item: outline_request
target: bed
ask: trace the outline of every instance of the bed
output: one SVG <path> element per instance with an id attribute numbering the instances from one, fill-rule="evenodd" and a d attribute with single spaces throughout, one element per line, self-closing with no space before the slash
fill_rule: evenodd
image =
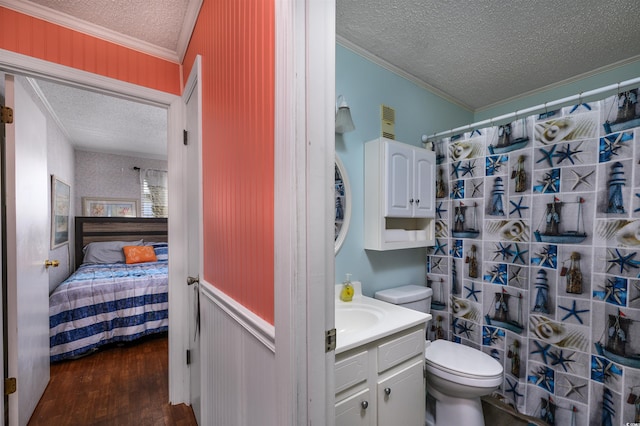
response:
<path id="1" fill-rule="evenodd" d="M 56 288 L 50 296 L 49 318 L 50 322 L 50 360 L 53 362 L 80 357 L 110 343 L 131 341 L 151 334 L 167 332 L 168 328 L 168 265 L 167 220 L 160 218 L 117 218 L 75 217 L 76 271 Z"/>

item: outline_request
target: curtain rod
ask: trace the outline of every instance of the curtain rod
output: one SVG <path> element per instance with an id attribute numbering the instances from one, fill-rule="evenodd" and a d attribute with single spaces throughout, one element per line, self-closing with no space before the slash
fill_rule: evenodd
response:
<path id="1" fill-rule="evenodd" d="M 549 102 L 520 110 L 492 118 L 484 120 L 442 132 L 436 133 L 430 136 L 423 136 L 424 142 L 469 131 L 495 125 L 500 122 L 513 118 L 530 114 L 540 111 L 545 111 L 549 108 L 578 101 L 580 102 L 585 99 L 605 92 L 617 90 L 619 94 L 620 88 L 638 84 L 640 83 L 640 77 L 628 80 L 619 83 L 606 86 Z"/>
<path id="2" fill-rule="evenodd" d="M 167 170 L 158 169 L 148 168 L 143 170 L 148 170 L 163 172 L 167 172 Z M 142 170 L 140 167 L 136 166 L 132 167 L 132 169 L 136 171 L 141 172 Z"/>

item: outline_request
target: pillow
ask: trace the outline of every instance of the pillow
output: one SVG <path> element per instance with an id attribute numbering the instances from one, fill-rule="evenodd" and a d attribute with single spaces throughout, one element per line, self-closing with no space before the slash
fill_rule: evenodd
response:
<path id="1" fill-rule="evenodd" d="M 125 246 L 141 246 L 143 243 L 142 239 L 137 241 L 120 241 L 98 242 L 93 242 L 84 247 L 83 251 L 84 255 L 83 263 L 125 263 L 125 257 L 122 248 Z"/>
<path id="2" fill-rule="evenodd" d="M 145 246 L 153 246 L 158 261 L 168 261 L 168 243 L 164 242 L 145 242 Z"/>
<path id="3" fill-rule="evenodd" d="M 126 260 L 126 264 L 132 264 L 149 262 L 153 262 L 157 261 L 157 259 L 153 246 L 124 246 L 123 249 L 124 255 Z"/>

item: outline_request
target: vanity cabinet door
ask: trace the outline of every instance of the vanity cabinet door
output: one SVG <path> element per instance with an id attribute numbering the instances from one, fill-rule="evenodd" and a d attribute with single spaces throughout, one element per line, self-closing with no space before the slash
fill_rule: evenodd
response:
<path id="1" fill-rule="evenodd" d="M 336 426 L 375 426 L 375 404 L 372 403 L 372 397 L 370 389 L 367 388 L 337 402 L 335 406 L 335 414 L 336 412 L 335 423 Z"/>
<path id="2" fill-rule="evenodd" d="M 409 426 L 423 426 L 425 422 L 425 392 L 423 370 L 425 361 L 418 359 L 403 369 L 378 382 L 377 387 L 377 408 L 378 426 L 394 426 L 398 425 Z"/>

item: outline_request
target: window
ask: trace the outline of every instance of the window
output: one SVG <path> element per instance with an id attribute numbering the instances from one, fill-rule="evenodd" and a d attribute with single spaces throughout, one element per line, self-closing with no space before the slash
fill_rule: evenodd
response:
<path id="1" fill-rule="evenodd" d="M 141 171 L 140 175 L 141 183 L 141 217 L 168 217 L 168 202 L 167 179 L 167 172 L 162 170 L 146 169 Z"/>

